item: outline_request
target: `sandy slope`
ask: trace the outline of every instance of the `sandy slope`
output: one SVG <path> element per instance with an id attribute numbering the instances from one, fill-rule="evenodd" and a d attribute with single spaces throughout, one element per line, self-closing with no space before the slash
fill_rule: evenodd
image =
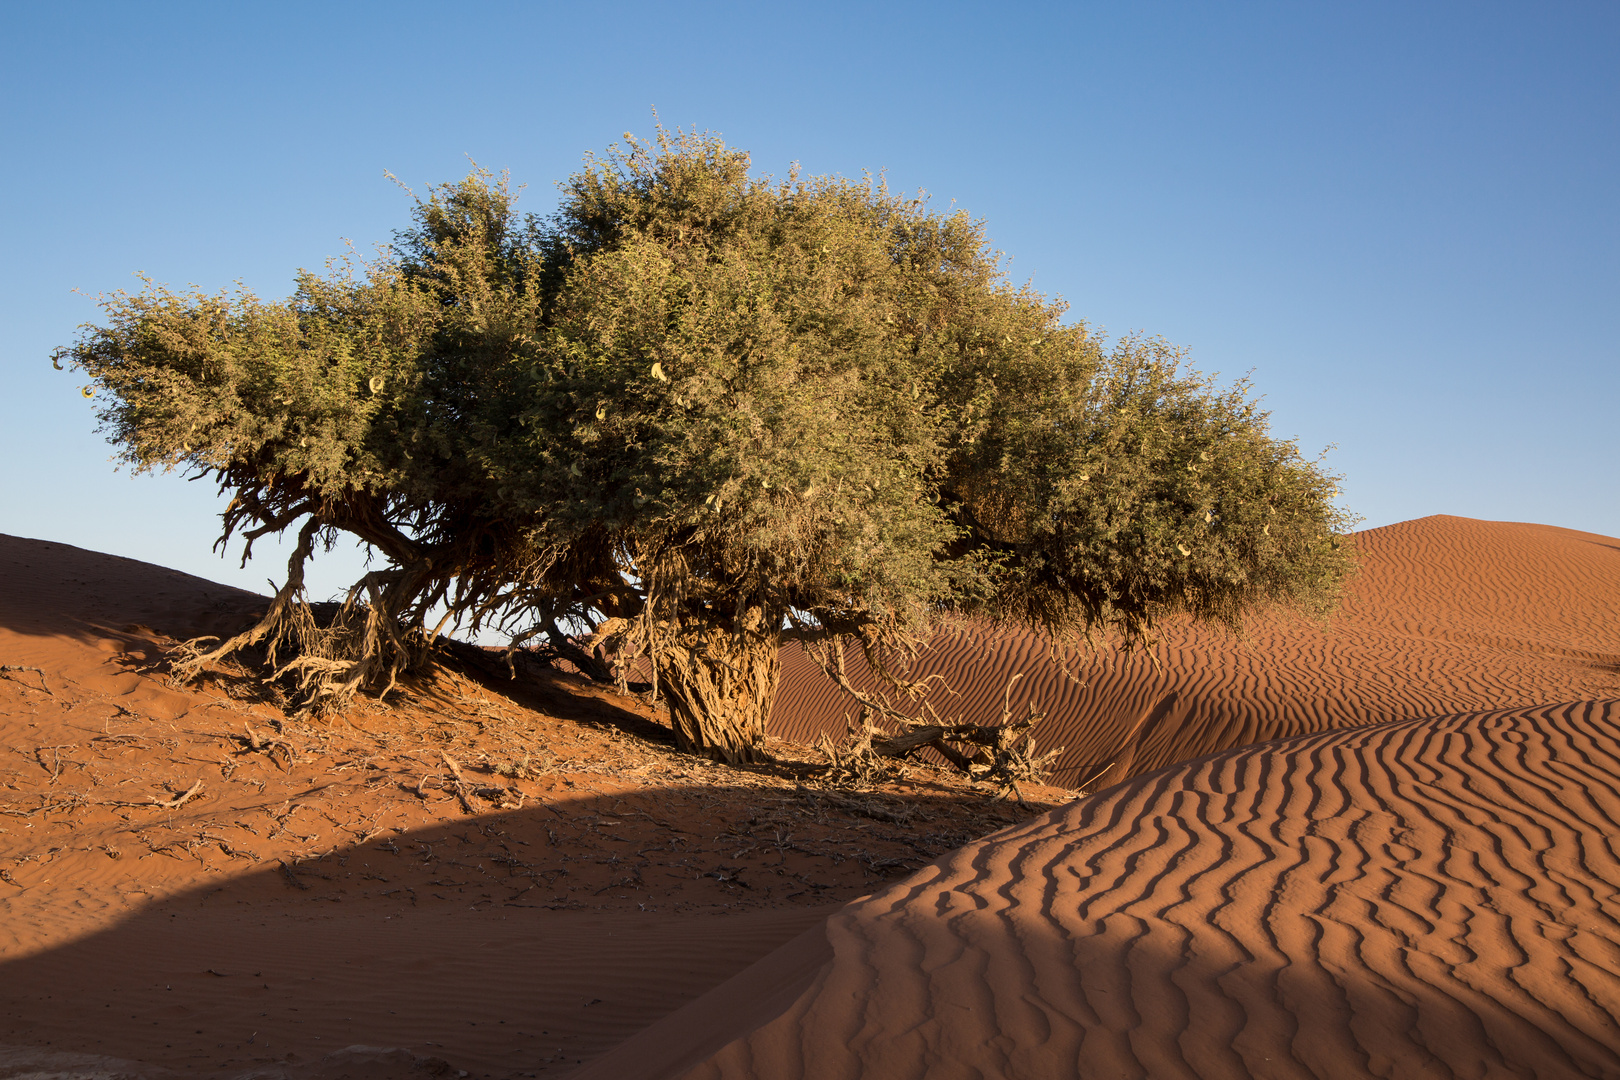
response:
<path id="1" fill-rule="evenodd" d="M 848 908 L 738 978 L 649 1030 L 579 1073 L 585 1077 L 787 1078 L 1148 1077 L 1612 1077 L 1620 1074 L 1620 739 L 1620 700 L 1392 723 L 1245 748 L 1159 771 L 968 846 L 920 873 Z"/>
<path id="2" fill-rule="evenodd" d="M 1365 565 L 1346 613 L 1329 630 L 1264 622 L 1243 642 L 1178 628 L 1147 658 L 1083 657 L 1086 687 L 1063 680 L 1028 636 L 1001 634 L 943 645 L 924 662 L 949 675 L 968 714 L 997 714 L 1007 675 L 1028 671 L 1018 695 L 1054 708 L 1047 741 L 1069 745 L 1065 778 L 1139 779 L 978 843 L 969 842 L 1025 815 L 972 802 L 928 775 L 858 798 L 804 790 L 793 767 L 738 774 L 671 753 L 652 710 L 547 675 L 498 684 L 477 671 L 450 673 L 328 728 L 289 723 L 237 682 L 176 691 L 148 669 L 172 637 L 229 630 L 262 599 L 170 571 L 58 545 L 0 537 L 0 663 L 27 669 L 0 673 L 0 1075 L 295 1078 L 425 1075 L 446 1067 L 484 1077 L 584 1075 L 1047 1076 L 1620 1075 L 1614 1019 L 1617 774 L 1613 704 L 1620 682 L 1620 541 L 1545 527 L 1432 518 L 1361 534 Z M 838 721 L 842 711 L 800 666 L 789 671 L 774 728 L 801 737 Z M 244 725 L 287 741 L 279 755 L 250 748 Z M 157 805 L 201 781 L 202 795 L 172 810 Z M 445 755 L 461 763 L 471 794 L 458 797 Z M 1230 747 L 1239 749 L 1148 775 L 1152 768 Z M 1241 748 L 1257 739 L 1310 733 L 1297 743 Z M 967 842 L 968 846 L 902 884 L 890 883 Z"/>
<path id="3" fill-rule="evenodd" d="M 0 536 L 0 663 L 20 670 L 0 672 L 0 1076 L 391 1077 L 464 1070 L 478 1077 L 561 1076 L 820 921 L 831 910 L 983 833 L 1027 816 L 927 780 L 858 798 L 801 789 L 793 767 L 737 772 L 674 753 L 647 708 L 558 679 L 489 679 L 448 672 L 398 695 L 390 709 L 362 701 L 345 724 L 292 724 L 238 681 L 177 691 L 149 669 L 170 635 L 228 631 L 263 600 L 169 570 L 60 545 Z M 444 754 L 456 760 L 468 782 L 467 805 L 455 793 Z M 256 753 L 244 738 L 249 728 L 286 748 Z M 158 805 L 201 782 L 200 794 L 171 810 Z"/>
<path id="4" fill-rule="evenodd" d="M 920 675 L 940 675 L 955 694 L 936 692 L 929 697 L 940 711 L 975 719 L 1000 717 L 1006 680 L 1015 671 L 1027 673 L 1011 697 L 1015 713 L 1032 699 L 1050 712 L 1041 732 L 1042 745 L 1066 747 L 1055 782 L 1095 790 L 1167 764 L 1255 741 L 1365 723 L 1620 695 L 1620 540 L 1541 525 L 1489 522 L 1441 515 L 1356 534 L 1362 565 L 1342 613 L 1326 628 L 1276 618 L 1258 619 L 1243 641 L 1215 631 L 1172 625 L 1151 655 L 1124 656 L 1111 647 L 1070 656 L 1076 681 L 1054 668 L 1037 636 L 1015 631 L 992 631 L 940 643 L 924 654 L 916 670 Z M 786 738 L 810 742 L 817 731 L 841 732 L 847 707 L 834 687 L 800 655 L 786 652 L 783 690 L 773 715 L 773 730 Z"/>

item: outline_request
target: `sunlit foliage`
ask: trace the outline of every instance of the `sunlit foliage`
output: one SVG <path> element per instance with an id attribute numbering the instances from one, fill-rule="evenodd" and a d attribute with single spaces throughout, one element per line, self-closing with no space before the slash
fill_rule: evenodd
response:
<path id="1" fill-rule="evenodd" d="M 86 327 L 68 355 L 98 386 L 104 430 L 135 469 L 180 468 L 213 476 L 229 499 L 222 539 L 298 529 L 288 584 L 259 626 L 221 645 L 194 644 L 180 666 L 188 673 L 251 646 L 312 705 L 331 705 L 430 660 L 433 613 L 544 646 L 597 678 L 647 678 L 667 701 L 682 744 L 732 761 L 757 757 L 777 679 L 779 646 L 797 639 L 837 676 L 846 643 L 903 684 L 903 657 L 949 617 L 977 616 L 1035 626 L 1055 636 L 1112 631 L 1138 642 L 1176 613 L 1236 627 L 1259 604 L 1330 608 L 1349 565 L 1333 477 L 1272 436 L 1246 385 L 1218 388 L 1156 338 L 1104 342 L 1052 300 L 1007 281 L 981 223 L 860 179 L 753 176 L 747 156 L 710 135 L 660 133 L 587 159 L 549 218 L 520 217 L 505 179 L 481 172 L 416 199 L 412 225 L 381 258 L 302 275 L 287 302 L 174 292 L 159 286 L 105 299 L 106 325 Z M 304 560 L 340 533 L 354 534 L 382 558 L 338 613 L 320 619 L 300 597 Z"/>

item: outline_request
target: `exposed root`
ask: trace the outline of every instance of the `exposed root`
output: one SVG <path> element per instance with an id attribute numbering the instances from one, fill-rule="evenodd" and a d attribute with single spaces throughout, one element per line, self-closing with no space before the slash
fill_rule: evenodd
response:
<path id="1" fill-rule="evenodd" d="M 382 697 L 394 688 L 402 674 L 425 667 L 431 651 L 430 637 L 417 624 L 402 628 L 401 615 L 418 597 L 425 566 L 370 572 L 351 588 L 342 604 L 311 604 L 304 596 L 304 567 L 312 552 L 321 524 L 312 518 L 300 531 L 298 544 L 289 559 L 287 581 L 255 625 L 221 643 L 216 637 L 199 637 L 176 645 L 168 654 L 172 678 L 177 685 L 191 682 L 211 668 L 251 650 L 262 653 L 265 684 L 289 683 L 294 703 L 304 715 L 340 709 L 361 689 L 374 689 Z"/>

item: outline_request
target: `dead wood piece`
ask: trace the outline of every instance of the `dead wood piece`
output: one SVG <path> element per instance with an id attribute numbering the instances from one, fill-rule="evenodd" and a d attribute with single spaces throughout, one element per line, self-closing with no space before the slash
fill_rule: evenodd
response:
<path id="1" fill-rule="evenodd" d="M 1022 674 L 1009 681 L 1000 724 L 942 722 L 925 705 L 926 720 L 904 717 L 892 710 L 882 713 L 890 722 L 906 725 L 898 734 L 883 730 L 875 721 L 880 712 L 871 706 L 863 707 L 860 729 L 849 723 L 843 746 L 835 746 L 824 734 L 816 744 L 829 763 L 819 779 L 843 787 L 866 787 L 892 777 L 899 761 L 930 748 L 974 781 L 996 784 L 995 799 L 1013 795 L 1024 804 L 1020 783 L 1045 783 L 1052 765 L 1063 749 L 1039 753 L 1032 731 L 1046 716 L 1031 702 L 1026 716 L 1014 720 L 1010 707 L 1010 691 Z"/>
<path id="2" fill-rule="evenodd" d="M 41 687 L 47 694 L 54 696 L 54 692 L 50 690 L 44 671 L 38 667 L 23 665 L 0 665 L 0 677 L 9 678 L 25 686 L 29 685 L 14 676 L 24 672 L 33 672 L 39 675 Z"/>
<path id="3" fill-rule="evenodd" d="M 42 804 L 29 810 L 23 810 L 15 809 L 10 806 L 0 806 L 0 814 L 26 818 L 55 809 L 59 804 L 53 801 L 46 794 L 39 797 L 45 800 Z M 143 804 L 128 804 L 132 805 L 145 805 Z"/>
<path id="4" fill-rule="evenodd" d="M 243 721 L 244 735 L 228 733 L 228 737 L 243 742 L 245 747 L 240 753 L 258 752 L 264 754 L 282 770 L 287 771 L 296 760 L 296 749 L 289 740 L 257 731 L 249 722 Z"/>
<path id="5" fill-rule="evenodd" d="M 59 778 L 62 770 L 60 755 L 60 749 L 76 749 L 78 744 L 56 744 L 56 745 L 36 747 L 35 752 L 36 760 L 44 770 L 50 774 L 51 778 L 50 782 L 54 785 Z M 53 751 L 52 762 L 47 762 L 45 756 L 47 750 Z"/>
<path id="6" fill-rule="evenodd" d="M 482 786 L 474 789 L 473 794 L 495 804 L 497 809 L 504 810 L 522 809 L 527 795 L 515 786 L 506 787 Z"/>
<path id="7" fill-rule="evenodd" d="M 200 795 L 204 786 L 204 781 L 200 778 L 186 791 L 166 801 L 152 797 L 151 804 L 162 809 L 176 809 Z"/>
<path id="8" fill-rule="evenodd" d="M 921 726 L 892 737 L 874 742 L 874 749 L 886 756 L 899 757 L 936 743 L 945 735 L 945 728 L 937 723 Z"/>
<path id="9" fill-rule="evenodd" d="M 525 753 L 521 759 L 505 764 L 498 764 L 492 768 L 495 775 L 512 779 L 531 780 L 538 778 L 544 770 L 532 764 L 531 755 Z"/>

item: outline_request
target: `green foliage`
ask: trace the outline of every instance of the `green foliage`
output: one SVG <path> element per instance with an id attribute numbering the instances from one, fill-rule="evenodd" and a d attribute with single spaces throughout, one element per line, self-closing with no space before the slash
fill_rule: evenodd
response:
<path id="1" fill-rule="evenodd" d="M 322 662 L 301 670 L 309 696 L 342 695 L 421 660 L 428 608 L 535 637 L 598 676 L 644 659 L 669 696 L 686 743 L 734 760 L 755 753 L 775 683 L 775 651 L 783 641 L 858 641 L 879 663 L 929 637 L 943 616 L 969 614 L 1034 625 L 1057 635 L 1113 630 L 1138 641 L 1175 612 L 1236 627 L 1254 606 L 1278 602 L 1326 611 L 1349 565 L 1333 478 L 1273 437 L 1245 384 L 1221 391 L 1160 340 L 1099 341 L 1060 304 L 1008 282 L 979 222 L 889 193 L 879 181 L 749 175 L 749 159 L 713 136 L 661 133 L 586 160 L 551 218 L 518 217 L 506 182 L 481 171 L 417 200 L 413 224 L 381 259 L 303 275 L 286 303 L 147 290 L 106 300 L 108 325 L 86 327 L 70 355 L 101 387 L 103 428 L 135 469 L 180 467 L 214 476 L 232 497 L 221 540 L 301 525 L 306 538 L 349 531 L 382 553 L 389 569 L 357 585 L 349 607 L 388 631 L 348 636 L 349 650 L 299 641 Z M 594 630 L 595 654 L 582 650 L 567 628 Z"/>

